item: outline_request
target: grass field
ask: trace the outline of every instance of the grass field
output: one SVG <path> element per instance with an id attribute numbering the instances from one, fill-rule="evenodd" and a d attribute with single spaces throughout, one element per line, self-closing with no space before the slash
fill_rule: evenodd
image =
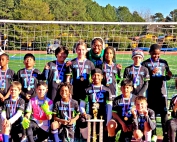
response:
<path id="1" fill-rule="evenodd" d="M 171 98 L 171 96 L 177 92 L 175 89 L 174 78 L 177 77 L 177 56 L 173 55 L 161 55 L 161 58 L 167 60 L 168 63 L 173 74 L 173 78 L 167 83 L 168 89 L 168 97 Z M 24 54 L 9 54 L 10 58 L 9 67 L 10 68 L 17 72 L 19 69 L 24 68 L 23 60 Z M 39 69 L 41 72 L 43 69 L 45 64 L 50 61 L 56 59 L 54 55 L 42 54 L 35 54 L 36 61 L 35 68 Z M 122 65 L 124 70 L 125 67 L 130 65 L 133 63 L 131 59 L 131 55 L 125 54 L 118 54 L 116 55 L 117 63 L 123 64 Z M 158 135 L 162 135 L 160 120 L 158 117 L 157 122 L 157 133 Z M 69 54 L 69 55 L 67 59 L 68 60 L 74 59 L 73 58 L 77 56 L 74 54 Z M 149 58 L 149 55 L 145 55 L 145 59 Z M 123 70 L 122 70 L 121 74 L 123 75 Z"/>

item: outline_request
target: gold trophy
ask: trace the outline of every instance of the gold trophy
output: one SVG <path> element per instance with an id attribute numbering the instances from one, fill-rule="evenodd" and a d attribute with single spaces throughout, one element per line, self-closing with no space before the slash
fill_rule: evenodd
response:
<path id="1" fill-rule="evenodd" d="M 91 129 L 90 131 L 91 127 L 91 123 L 93 123 L 93 127 L 92 138 L 92 142 L 95 142 L 97 141 L 96 125 L 96 123 L 100 123 L 99 128 L 100 126 L 99 131 L 99 142 L 103 142 L 103 124 L 104 120 L 103 120 L 101 115 L 101 119 L 97 119 L 98 111 L 99 107 L 99 103 L 95 102 L 93 105 L 92 110 L 93 108 L 93 114 L 94 118 L 92 119 L 87 120 L 88 126 L 88 137 L 87 142 L 91 142 L 90 140 L 91 138 Z"/>

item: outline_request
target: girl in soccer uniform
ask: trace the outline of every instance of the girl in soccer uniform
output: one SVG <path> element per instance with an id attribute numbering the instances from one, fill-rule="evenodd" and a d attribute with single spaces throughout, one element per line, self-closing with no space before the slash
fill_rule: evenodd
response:
<path id="1" fill-rule="evenodd" d="M 103 74 L 101 70 L 97 68 L 96 68 L 91 72 L 93 83 L 94 84 L 90 84 L 92 85 L 86 89 L 86 97 L 80 101 L 80 107 L 81 115 L 86 118 L 87 118 L 87 114 L 91 115 L 91 118 L 94 118 L 93 111 L 93 106 L 99 106 L 98 110 L 98 114 L 97 118 L 99 119 L 103 118 L 101 119 L 105 120 L 103 125 L 104 125 L 105 128 L 107 123 L 111 118 L 111 110 L 106 108 L 110 108 L 106 106 L 111 104 L 108 104 L 106 103 L 112 101 L 112 95 L 110 89 L 101 84 L 101 82 L 103 78 Z M 81 131 L 82 135 L 84 136 L 87 130 L 87 128 L 83 128 L 82 125 L 82 123 L 80 123 Z M 105 131 L 104 134 L 105 132 L 103 140 L 105 141 L 107 135 Z"/>
<path id="2" fill-rule="evenodd" d="M 143 51 L 137 48 L 133 50 L 132 55 L 133 65 L 131 65 L 125 68 L 124 73 L 124 78 L 127 78 L 133 81 L 133 85 L 134 89 L 132 93 L 135 95 L 141 95 L 145 96 L 145 93 L 148 87 L 148 82 L 150 78 L 149 76 L 149 72 L 147 68 L 141 65 L 141 63 L 144 57 Z"/>
<path id="3" fill-rule="evenodd" d="M 131 111 L 134 105 L 134 101 L 136 97 L 135 95 L 131 94 L 131 93 L 133 89 L 133 84 L 131 80 L 126 79 L 121 81 L 121 90 L 122 94 L 116 97 L 113 101 L 112 116 L 113 116 L 111 120 L 109 121 L 107 126 L 109 139 L 109 142 L 115 142 L 115 137 L 118 130 L 121 130 L 121 132 L 119 140 L 121 142 L 131 141 L 132 135 L 132 127 L 133 117 Z"/>
<path id="4" fill-rule="evenodd" d="M 55 103 L 53 111 L 57 114 L 54 114 L 54 120 L 55 120 L 51 125 L 51 126 L 53 137 L 54 142 L 59 142 L 60 139 L 63 142 L 74 142 L 75 125 L 76 121 L 79 117 L 79 106 L 77 101 L 71 98 L 71 92 L 72 87 L 70 84 L 66 83 L 61 83 L 59 87 L 59 94 L 61 95 L 61 99 Z"/>
<path id="5" fill-rule="evenodd" d="M 164 134 L 165 122 L 166 122 L 168 118 L 167 109 L 167 92 L 166 81 L 170 80 L 170 79 L 172 76 L 172 74 L 169 68 L 167 61 L 164 60 L 160 58 L 160 51 L 161 47 L 157 44 L 152 44 L 149 51 L 151 57 L 143 62 L 142 65 L 149 69 L 150 79 L 147 91 L 147 97 L 148 107 L 153 110 L 154 110 L 155 114 L 160 114 L 161 116 L 161 121 L 163 130 L 163 134 Z M 152 134 L 156 134 L 155 130 Z M 158 101 L 158 106 L 157 104 Z"/>
<path id="6" fill-rule="evenodd" d="M 110 47 L 107 47 L 104 52 L 103 61 L 104 61 L 102 70 L 103 70 L 104 77 L 103 84 L 103 85 L 107 86 L 111 91 L 113 100 L 117 95 L 118 93 L 117 90 L 117 85 L 119 82 L 121 78 L 120 73 L 121 70 L 119 69 L 115 63 L 116 59 L 115 58 L 115 52 L 113 48 L 113 47 L 108 46 Z"/>
<path id="7" fill-rule="evenodd" d="M 85 98 L 85 96 L 83 96 L 85 93 L 85 89 L 89 86 L 90 82 L 89 77 L 90 79 L 91 70 L 93 70 L 95 68 L 93 63 L 90 60 L 86 59 L 85 55 L 87 50 L 87 47 L 85 42 L 78 42 L 76 46 L 76 48 L 77 58 L 76 58 L 71 61 L 70 70 L 71 74 L 72 72 L 73 78 L 73 83 L 72 81 L 73 87 L 73 93 L 72 98 L 78 101 L 79 103 L 81 98 Z"/>
<path id="8" fill-rule="evenodd" d="M 105 44 L 102 38 L 101 37 L 98 37 L 94 38 L 91 42 L 91 50 L 87 52 L 86 57 L 88 59 L 93 62 L 94 66 L 95 64 L 95 68 L 103 69 L 102 68 L 103 60 L 104 48 Z"/>
<path id="9" fill-rule="evenodd" d="M 67 57 L 69 53 L 69 51 L 67 47 L 61 46 L 62 47 L 58 47 L 55 51 L 55 55 L 57 59 L 57 60 L 52 61 L 46 64 L 45 69 L 44 68 L 43 74 L 45 74 L 45 77 L 47 81 L 48 85 L 48 90 L 47 97 L 53 101 L 55 102 L 55 97 L 57 101 L 56 94 L 57 96 L 57 91 L 58 87 L 61 82 L 69 82 L 69 77 L 67 75 L 69 72 L 69 67 L 66 67 L 65 60 Z"/>

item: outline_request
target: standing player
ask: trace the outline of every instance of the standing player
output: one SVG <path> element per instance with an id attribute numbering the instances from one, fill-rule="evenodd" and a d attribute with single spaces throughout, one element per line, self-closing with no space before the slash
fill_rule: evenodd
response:
<path id="1" fill-rule="evenodd" d="M 91 42 L 91 47 L 90 51 L 87 52 L 86 57 L 88 59 L 93 62 L 94 66 L 95 64 L 95 68 L 103 69 L 102 68 L 103 60 L 104 48 L 105 44 L 103 39 L 101 37 L 98 37 L 94 38 Z"/>
<path id="2" fill-rule="evenodd" d="M 172 74 L 169 68 L 167 61 L 164 60 L 160 58 L 160 51 L 161 47 L 157 44 L 152 44 L 149 51 L 151 57 L 143 62 L 142 65 L 149 69 L 150 77 L 149 85 L 147 91 L 147 97 L 148 107 L 153 110 L 154 110 L 155 114 L 160 114 L 161 116 L 161 121 L 163 130 L 163 134 L 164 136 L 164 132 L 165 124 L 168 118 L 167 109 L 167 93 L 166 82 L 168 79 L 169 81 L 172 76 Z M 157 132 L 153 131 L 153 134 L 156 135 L 156 133 Z M 154 136 L 154 140 L 155 139 L 158 137 Z M 158 106 L 157 104 L 158 101 Z"/>
<path id="3" fill-rule="evenodd" d="M 11 82 L 13 82 L 16 78 L 15 72 L 13 70 L 9 69 L 8 65 L 9 59 L 9 55 L 5 54 L 7 53 L 2 53 L 4 54 L 0 55 L 0 68 L 1 66 L 0 71 L 0 96 L 1 102 L 2 102 L 9 97 L 9 95 L 8 91 L 10 87 Z"/>
<path id="4" fill-rule="evenodd" d="M 155 113 L 154 112 L 152 109 L 147 108 L 147 101 L 146 97 L 142 96 L 137 96 L 139 97 L 136 97 L 135 101 L 135 105 L 136 107 L 131 110 L 132 114 L 133 114 L 133 118 L 134 122 L 133 121 L 134 127 L 134 129 L 133 134 L 136 140 L 137 139 L 143 139 L 144 139 L 144 137 L 146 142 L 150 142 L 151 141 L 151 137 L 152 129 L 153 131 L 156 127 Z"/>
<path id="5" fill-rule="evenodd" d="M 25 68 L 21 69 L 17 72 L 17 79 L 22 85 L 22 90 L 21 95 L 23 96 L 21 96 L 25 101 L 27 107 L 27 104 L 30 98 L 35 97 L 36 95 L 36 88 L 38 81 L 39 80 L 40 80 L 44 79 L 41 74 L 39 70 L 34 68 L 35 62 L 35 58 L 33 54 L 29 53 L 27 53 L 24 57 L 24 62 Z"/>
<path id="6" fill-rule="evenodd" d="M 9 57 L 10 56 L 5 53 L 4 52 L 1 56 L 0 54 L 0 68 L 1 66 L 0 71 L 0 113 L 1 113 L 4 101 L 5 99 L 6 101 L 7 97 L 8 99 L 10 94 L 9 89 L 12 81 L 14 81 L 16 76 L 14 71 L 8 68 Z M 0 125 L 0 132 L 1 134 L 1 129 L 2 131 L 1 126 L 3 125 Z M 1 118 L 0 120 L 0 124 L 1 124 Z"/>
<path id="7" fill-rule="evenodd" d="M 86 94 L 85 93 L 85 89 L 89 86 L 90 82 L 89 80 L 91 72 L 91 70 L 93 70 L 95 68 L 93 63 L 89 60 L 85 58 L 87 57 L 85 55 L 87 50 L 87 46 L 86 43 L 81 41 L 77 43 L 76 48 L 77 58 L 73 59 L 71 62 L 70 69 L 71 67 L 71 72 L 73 75 L 73 83 L 72 81 L 73 87 L 73 94 L 72 98 L 80 102 L 80 99 L 83 98 L 82 95 Z M 83 97 L 85 98 L 85 96 Z"/>
<path id="8" fill-rule="evenodd" d="M 177 134 L 176 136 L 177 132 L 177 94 L 174 94 L 170 102 L 170 105 L 169 110 L 172 111 L 171 114 L 172 119 L 168 120 L 167 119 L 166 126 L 166 130 L 165 135 L 163 139 L 163 142 L 176 142 L 177 138 Z M 175 87 L 177 90 L 177 77 L 175 80 Z"/>
<path id="9" fill-rule="evenodd" d="M 131 80 L 126 79 L 121 82 L 121 87 L 122 95 L 120 95 L 113 100 L 113 104 L 112 115 L 113 117 L 109 122 L 107 126 L 109 139 L 109 142 L 115 142 L 115 137 L 118 130 L 122 130 L 121 133 L 119 141 L 122 142 L 131 141 L 132 135 L 132 125 L 133 119 L 131 111 L 132 107 L 133 105 L 134 107 L 134 101 L 136 97 L 135 95 L 131 94 L 131 93 L 133 89 L 133 84 Z"/>
<path id="10" fill-rule="evenodd" d="M 100 119 L 102 115 L 104 122 L 104 128 L 105 128 L 107 123 L 111 118 L 111 110 L 106 108 L 110 108 L 109 105 L 113 105 L 112 104 L 108 104 L 106 103 L 112 101 L 112 95 L 110 89 L 106 87 L 101 84 L 103 78 L 103 74 L 101 70 L 97 68 L 96 68 L 91 72 L 93 84 L 91 84 L 91 86 L 86 89 L 86 97 L 81 99 L 80 103 L 80 107 L 81 115 L 86 118 L 87 118 L 87 114 L 91 115 L 92 119 L 94 117 L 93 112 L 93 106 L 99 106 L 98 113 L 98 114 L 97 118 Z M 81 132 L 83 136 L 84 136 L 87 131 L 87 128 L 83 128 L 84 124 L 83 125 L 81 121 L 80 126 Z M 106 141 L 107 137 L 107 133 L 108 132 L 104 131 L 104 136 L 103 140 Z M 97 131 L 96 133 L 98 133 Z"/>
<path id="11" fill-rule="evenodd" d="M 132 80 L 133 81 L 133 85 L 134 89 L 132 93 L 135 95 L 144 95 L 145 97 L 145 91 L 147 90 L 148 86 L 149 76 L 149 72 L 147 68 L 141 65 L 141 63 L 144 57 L 143 51 L 137 48 L 132 51 L 132 53 L 133 65 L 131 65 L 125 68 L 124 73 L 124 78 L 127 78 Z"/>
<path id="12" fill-rule="evenodd" d="M 9 142 L 9 135 L 11 135 L 11 140 L 12 138 L 14 142 L 20 142 L 20 139 L 18 134 L 20 133 L 19 130 L 21 130 L 21 120 L 20 118 L 23 114 L 25 107 L 25 103 L 23 99 L 19 97 L 19 95 L 21 91 L 22 87 L 20 83 L 16 81 L 13 81 L 10 87 L 10 98 L 6 100 L 5 100 L 3 109 L 1 114 L 1 118 L 3 122 L 2 124 L 3 130 L 3 142 Z"/>
<path id="13" fill-rule="evenodd" d="M 69 51 L 67 47 L 63 46 L 59 47 L 55 50 L 55 55 L 57 59 L 57 60 L 52 61 L 46 64 L 45 69 L 44 68 L 43 75 L 44 73 L 48 84 L 48 90 L 47 97 L 53 101 L 55 101 L 56 95 L 57 95 L 57 91 L 58 87 L 61 82 L 69 82 L 69 77 L 71 76 L 66 74 L 69 73 L 69 67 L 66 67 L 65 60 L 67 58 Z"/>
<path id="14" fill-rule="evenodd" d="M 113 100 L 118 94 L 117 91 L 117 85 L 119 82 L 121 78 L 120 73 L 121 70 L 119 69 L 115 63 L 116 61 L 115 52 L 113 48 L 113 47 L 108 46 L 110 47 L 107 47 L 104 52 L 103 61 L 104 61 L 103 66 L 104 79 L 103 84 L 103 85 L 107 86 L 111 91 Z"/>
<path id="15" fill-rule="evenodd" d="M 61 100 L 59 100 L 55 103 L 54 108 L 54 112 L 57 114 L 54 114 L 54 120 L 55 120 L 51 125 L 51 126 L 53 137 L 54 142 L 59 142 L 59 138 L 60 140 L 61 138 L 62 142 L 74 142 L 74 138 L 75 126 L 76 121 L 79 117 L 79 106 L 77 101 L 71 98 L 71 96 L 72 88 L 70 84 L 66 83 L 61 83 L 59 87 L 59 93 L 61 96 Z"/>

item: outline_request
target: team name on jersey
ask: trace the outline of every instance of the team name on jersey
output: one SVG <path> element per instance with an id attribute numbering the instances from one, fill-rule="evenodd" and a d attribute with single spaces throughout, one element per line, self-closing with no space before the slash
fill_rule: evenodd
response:
<path id="1" fill-rule="evenodd" d="M 104 69 L 104 72 L 108 72 L 107 73 L 111 71 L 110 69 Z M 112 70 L 112 72 L 116 74 L 117 72 L 117 70 Z"/>
<path id="2" fill-rule="evenodd" d="M 98 92 L 103 93 L 107 91 L 104 90 L 100 90 L 102 91 L 98 90 L 93 90 L 95 91 L 92 90 L 87 91 L 90 93 L 94 93 L 95 92 L 96 93 Z"/>
<path id="3" fill-rule="evenodd" d="M 11 78 L 11 75 L 6 75 L 6 79 L 7 78 Z M 3 78 L 5 75 L 1 75 Z"/>
<path id="4" fill-rule="evenodd" d="M 130 71 L 130 74 L 135 74 L 135 75 L 139 73 L 136 71 L 132 72 L 134 71 Z M 144 72 L 139 72 L 140 75 L 144 75 Z"/>
<path id="5" fill-rule="evenodd" d="M 20 108 L 24 108 L 24 104 L 16 104 L 18 105 L 14 104 L 6 104 L 6 108 L 7 107 L 11 108 L 9 107 L 15 107 L 15 106 Z"/>
<path id="6" fill-rule="evenodd" d="M 158 66 L 158 63 L 154 63 L 154 65 L 153 65 L 150 63 L 148 63 L 148 66 L 151 67 L 156 66 L 154 67 Z M 164 63 L 160 63 L 159 66 L 164 67 L 166 65 Z"/>
<path id="7" fill-rule="evenodd" d="M 31 74 L 20 74 L 20 77 L 26 77 L 27 75 L 29 78 Z M 34 77 L 37 77 L 37 74 L 35 73 L 34 72 L 32 76 Z"/>
<path id="8" fill-rule="evenodd" d="M 85 65 L 85 66 L 83 67 L 87 69 L 91 67 L 87 65 Z M 78 65 L 73 65 L 73 68 L 78 68 Z M 82 68 L 82 65 L 79 65 L 80 68 Z"/>
<path id="9" fill-rule="evenodd" d="M 58 110 L 69 110 L 69 108 L 67 107 L 59 107 Z M 74 108 L 70 108 L 70 111 L 74 111 Z"/>
<path id="10" fill-rule="evenodd" d="M 56 66 L 52 66 L 52 70 L 61 70 L 62 66 L 60 67 L 59 65 L 58 68 Z M 64 72 L 66 70 L 65 67 L 63 67 L 62 72 Z"/>

